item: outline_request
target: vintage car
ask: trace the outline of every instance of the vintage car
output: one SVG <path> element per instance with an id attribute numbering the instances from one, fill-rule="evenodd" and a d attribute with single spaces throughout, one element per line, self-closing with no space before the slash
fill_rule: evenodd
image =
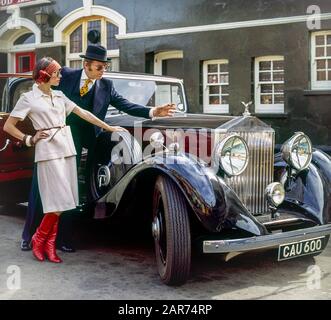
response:
<path id="1" fill-rule="evenodd" d="M 284 142 L 280 153 L 274 154 L 275 132 L 271 127 L 249 113 L 249 104 L 245 104 L 245 111 L 242 116 L 228 116 L 197 114 L 188 114 L 183 83 L 177 79 L 147 75 L 123 73 L 108 73 L 104 76 L 112 79 L 117 90 L 131 101 L 150 106 L 171 102 L 176 104 L 178 111 L 174 117 L 151 119 L 136 118 L 119 112 L 110 106 L 106 119 L 109 124 L 127 128 L 131 134 L 102 132 L 98 137 L 96 147 L 90 155 L 92 165 L 86 172 L 88 202 L 94 204 L 93 216 L 99 219 L 130 212 L 150 224 L 150 232 L 154 239 L 157 268 L 162 281 L 169 285 L 178 285 L 186 282 L 190 274 L 192 244 L 197 244 L 203 253 L 223 254 L 227 259 L 248 251 L 272 249 L 277 250 L 279 261 L 307 255 L 316 255 L 322 252 L 327 245 L 331 231 L 331 158 L 320 150 L 313 149 L 310 139 L 302 132 L 296 132 Z M 18 200 L 18 182 L 30 179 L 34 152 L 1 132 L 0 139 L 0 165 L 1 201 Z M 21 93 L 31 87 L 31 79 L 16 77 L 8 80 L 4 91 L 1 118 L 1 126 Z M 25 126 L 24 130 L 31 130 L 31 125 L 26 121 Z"/>

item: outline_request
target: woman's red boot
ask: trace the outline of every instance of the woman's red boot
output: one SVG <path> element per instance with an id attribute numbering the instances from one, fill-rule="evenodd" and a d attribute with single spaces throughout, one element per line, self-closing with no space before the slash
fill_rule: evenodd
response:
<path id="1" fill-rule="evenodd" d="M 44 248 L 46 240 L 53 228 L 54 224 L 58 218 L 58 216 L 54 214 L 45 214 L 40 224 L 32 238 L 32 251 L 37 260 L 42 261 L 44 261 L 45 257 L 44 256 Z"/>
<path id="2" fill-rule="evenodd" d="M 60 263 L 62 262 L 61 258 L 57 256 L 56 251 L 56 244 L 55 246 L 57 234 L 58 230 L 59 218 L 57 215 L 57 219 L 54 225 L 52 230 L 49 234 L 44 247 L 44 251 L 49 261 L 56 263 Z"/>

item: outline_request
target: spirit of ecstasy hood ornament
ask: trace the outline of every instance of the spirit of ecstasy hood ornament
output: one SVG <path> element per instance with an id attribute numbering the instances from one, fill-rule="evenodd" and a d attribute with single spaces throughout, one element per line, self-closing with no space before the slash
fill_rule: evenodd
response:
<path id="1" fill-rule="evenodd" d="M 245 117 L 250 116 L 251 114 L 249 111 L 249 106 L 252 105 L 252 101 L 251 101 L 247 103 L 246 103 L 242 101 L 241 103 L 245 106 L 245 109 L 243 115 Z"/>

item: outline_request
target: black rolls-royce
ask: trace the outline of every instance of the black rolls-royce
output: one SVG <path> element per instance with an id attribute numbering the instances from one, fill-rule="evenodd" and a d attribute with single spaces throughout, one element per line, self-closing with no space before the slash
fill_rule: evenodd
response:
<path id="1" fill-rule="evenodd" d="M 182 285 L 189 278 L 191 261 L 192 243 L 197 241 L 205 254 L 224 254 L 229 258 L 248 251 L 266 249 L 277 249 L 279 261 L 307 255 L 317 255 L 326 247 L 331 230 L 331 160 L 328 155 L 314 148 L 308 136 L 301 132 L 296 132 L 284 142 L 281 151 L 275 154 L 275 132 L 270 126 L 250 114 L 247 103 L 242 116 L 228 116 L 197 114 L 188 114 L 183 84 L 179 79 L 137 74 L 109 73 L 104 76 L 113 79 L 116 89 L 129 100 L 149 106 L 170 102 L 177 104 L 177 111 L 174 117 L 147 120 L 120 113 L 110 106 L 106 121 L 110 124 L 127 128 L 131 134 L 103 132 L 99 135 L 92 159 L 92 165 L 88 172 L 87 200 L 94 205 L 94 218 L 105 218 L 116 214 L 121 215 L 124 207 L 146 217 L 154 240 L 157 267 L 161 280 L 168 285 Z M 14 168 L 12 159 L 18 147 L 11 138 L 1 137 L 0 142 L 0 173 L 9 176 L 9 170 L 24 170 L 23 166 Z M 27 84 L 30 79 L 15 79 L 9 83 L 1 110 L 8 113 L 14 104 L 14 89 Z M 14 163 L 21 163 L 17 158 L 25 156 L 21 148 Z M 2 121 L 6 118 L 6 113 L 1 113 Z"/>

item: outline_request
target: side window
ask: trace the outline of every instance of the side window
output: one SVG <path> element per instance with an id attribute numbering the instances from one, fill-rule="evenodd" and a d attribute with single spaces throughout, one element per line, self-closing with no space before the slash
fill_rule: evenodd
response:
<path id="1" fill-rule="evenodd" d="M 268 56 L 266 57 L 259 57 L 255 59 L 255 113 L 284 113 L 284 56 Z"/>
<path id="2" fill-rule="evenodd" d="M 30 80 L 24 80 L 17 83 L 15 83 L 10 87 L 9 92 L 9 106 L 10 110 L 7 111 L 10 113 L 15 106 L 17 102 L 21 95 L 22 94 L 31 90 L 33 83 L 33 81 L 29 79 Z"/>
<path id="3" fill-rule="evenodd" d="M 312 33 L 311 38 L 311 87 L 316 90 L 321 89 L 331 89 L 331 31 L 324 31 L 320 32 Z"/>
<path id="4" fill-rule="evenodd" d="M 0 91 L 1 95 L 0 97 L 1 101 L 0 108 L 0 112 L 2 112 L 6 113 L 7 112 L 8 98 L 7 100 L 8 94 L 7 95 L 8 91 L 7 81 L 5 79 L 1 79 L 0 82 Z"/>
<path id="5" fill-rule="evenodd" d="M 229 113 L 229 81 L 228 60 L 211 60 L 203 62 L 203 107 L 204 113 Z"/>

